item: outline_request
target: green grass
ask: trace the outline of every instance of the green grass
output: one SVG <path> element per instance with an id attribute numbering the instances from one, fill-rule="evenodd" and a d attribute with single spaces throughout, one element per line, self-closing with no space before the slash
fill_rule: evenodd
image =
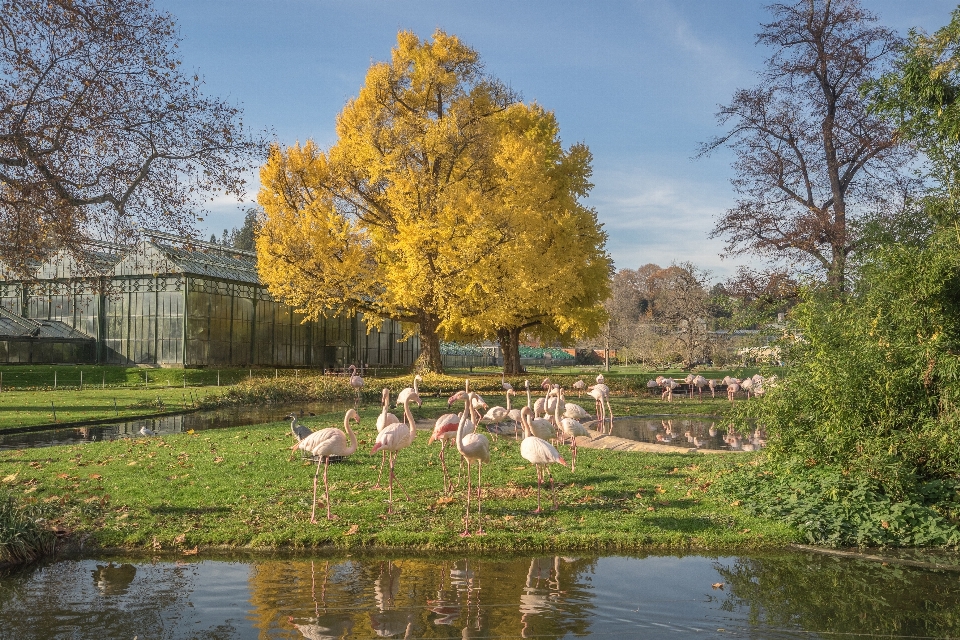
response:
<path id="1" fill-rule="evenodd" d="M 120 388 L 44 391 L 4 391 L 0 396 L 0 431 L 12 428 L 58 424 L 74 422 L 119 419 L 137 416 L 146 416 L 169 412 L 175 412 L 194 407 L 209 395 L 216 392 L 216 387 L 183 389 L 179 388 L 138 389 Z"/>
<path id="2" fill-rule="evenodd" d="M 576 473 L 556 467 L 560 509 L 536 515 L 535 470 L 519 456 L 518 444 L 504 437 L 493 446 L 493 461 L 484 468 L 483 537 L 461 538 L 465 497 L 462 488 L 450 497 L 443 496 L 438 444 L 427 447 L 428 433 L 420 432 L 413 446 L 399 455 L 397 475 L 411 496 L 409 503 L 397 492 L 394 515 L 387 517 L 386 490 L 373 488 L 380 456 L 371 456 L 376 408 L 363 409 L 358 453 L 330 467 L 331 500 L 339 521 L 310 524 L 311 488 L 315 465 L 291 455 L 288 424 L 280 423 L 167 436 L 0 453 L 0 483 L 28 506 L 48 509 L 51 525 L 102 547 L 174 549 L 219 546 L 302 548 L 322 546 L 438 549 L 561 550 L 780 546 L 798 539 L 796 531 L 776 520 L 753 516 L 710 487 L 718 477 L 753 460 L 749 455 L 712 456 L 625 453 L 580 449 Z M 307 421 L 311 427 L 341 426 L 340 415 L 326 415 Z M 436 416 L 446 402 L 432 400 L 418 414 Z M 456 474 L 457 454 L 448 455 Z"/>
<path id="3" fill-rule="evenodd" d="M 84 389 L 119 387 L 141 388 L 178 387 L 230 385 L 245 380 L 254 379 L 295 378 L 316 372 L 304 369 L 211 368 L 207 369 L 155 368 L 84 365 L 25 365 L 0 365 L 0 376 L 3 391 L 18 389 L 32 390 L 79 389 L 82 383 Z"/>

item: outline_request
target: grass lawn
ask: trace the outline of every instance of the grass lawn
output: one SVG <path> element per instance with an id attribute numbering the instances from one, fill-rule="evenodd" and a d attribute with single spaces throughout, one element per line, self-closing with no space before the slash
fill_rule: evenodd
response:
<path id="1" fill-rule="evenodd" d="M 218 387 L 190 388 L 109 388 L 103 389 L 29 391 L 19 390 L 3 392 L 0 396 L 0 431 L 11 428 L 54 424 L 54 410 L 57 423 L 118 419 L 126 417 L 154 415 L 159 413 L 179 411 L 194 406 L 195 402 L 217 391 Z"/>
<path id="2" fill-rule="evenodd" d="M 331 501 L 338 521 L 326 522 L 320 483 L 319 524 L 310 524 L 311 490 L 315 466 L 290 453 L 292 438 L 286 423 L 68 446 L 0 452 L 0 489 L 44 508 L 52 524 L 91 546 L 180 550 L 218 546 L 303 548 L 316 546 L 513 550 L 628 550 L 648 547 L 697 548 L 780 546 L 798 539 L 796 531 L 777 521 L 750 516 L 729 498 L 710 489 L 715 478 L 738 465 L 751 464 L 752 455 L 642 454 L 580 449 L 576 473 L 555 466 L 560 509 L 536 515 L 536 478 L 534 468 L 520 457 L 517 442 L 503 436 L 492 447 L 492 462 L 484 467 L 483 526 L 488 535 L 463 538 L 464 490 L 443 496 L 438 443 L 427 447 L 428 433 L 421 431 L 412 447 L 400 453 L 396 471 L 411 500 L 395 490 L 395 514 L 387 517 L 386 490 L 374 488 L 380 456 L 371 456 L 377 407 L 362 409 L 358 451 L 346 461 L 330 465 Z M 341 414 L 306 419 L 310 427 L 342 426 Z M 431 400 L 416 414 L 435 417 L 447 405 L 441 400 Z M 458 457 L 453 450 L 447 457 L 455 475 Z"/>

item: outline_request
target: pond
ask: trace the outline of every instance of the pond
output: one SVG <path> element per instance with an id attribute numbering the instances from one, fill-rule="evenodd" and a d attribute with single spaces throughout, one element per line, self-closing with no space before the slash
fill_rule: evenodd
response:
<path id="1" fill-rule="evenodd" d="M 588 636 L 616 638 L 807 638 L 864 635 L 872 637 L 948 637 L 960 634 L 960 582 L 956 573 L 792 551 L 756 555 L 595 557 L 576 556 L 419 558 L 410 556 L 258 557 L 231 560 L 185 557 L 180 560 L 114 557 L 63 560 L 0 574 L 0 638 L 190 638 L 214 640 L 257 638 L 570 638 Z"/>
<path id="2" fill-rule="evenodd" d="M 760 429 L 745 433 L 741 433 L 733 429 L 727 424 L 721 422 L 719 418 L 699 416 L 682 417 L 666 415 L 615 418 L 611 435 L 631 440 L 692 448 L 752 451 L 762 448 L 766 443 L 766 434 Z"/>
<path id="3" fill-rule="evenodd" d="M 281 420 L 290 413 L 319 414 L 332 411 L 342 413 L 353 404 L 341 403 L 308 404 L 302 403 L 286 405 L 246 406 L 165 416 L 71 428 L 17 431 L 13 430 L 0 432 L 0 449 L 18 449 L 34 447 L 61 445 L 139 436 L 141 428 L 145 427 L 161 435 L 165 434 L 259 424 Z"/>

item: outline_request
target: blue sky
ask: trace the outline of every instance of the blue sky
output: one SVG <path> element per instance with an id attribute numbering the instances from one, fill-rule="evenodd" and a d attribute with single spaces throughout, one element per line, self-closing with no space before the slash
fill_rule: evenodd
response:
<path id="1" fill-rule="evenodd" d="M 652 261 L 662 265 L 688 260 L 722 278 L 744 261 L 721 260 L 722 241 L 707 239 L 715 217 L 733 203 L 731 155 L 724 151 L 693 161 L 698 144 L 720 133 L 713 115 L 738 87 L 751 85 L 768 52 L 754 44 L 759 25 L 768 18 L 764 2 L 752 0 L 517 1 L 289 0 L 155 0 L 157 7 L 172 12 L 179 24 L 184 67 L 204 77 L 208 92 L 243 106 L 246 123 L 254 129 L 268 128 L 283 145 L 312 139 L 325 148 L 334 142 L 334 120 L 346 101 L 357 93 L 371 62 L 387 59 L 400 28 L 427 37 L 438 27 L 457 35 L 480 53 L 488 71 L 511 85 L 527 101 L 536 101 L 557 114 L 565 144 L 584 141 L 594 153 L 594 189 L 589 199 L 609 235 L 608 249 L 618 268 L 635 268 Z M 947 22 L 957 0 L 863 0 L 863 5 L 878 16 L 881 23 L 902 33 L 915 26 L 931 32 Z M 227 198 L 212 203 L 207 234 L 240 225 L 245 206 Z M 247 198 L 254 200 L 258 186 L 253 174 Z"/>

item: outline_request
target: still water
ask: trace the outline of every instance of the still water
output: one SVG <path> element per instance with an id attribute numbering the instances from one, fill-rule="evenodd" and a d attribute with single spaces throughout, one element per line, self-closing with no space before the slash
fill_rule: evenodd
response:
<path id="1" fill-rule="evenodd" d="M 0 449 L 12 449 L 73 444 L 130 437 L 139 437 L 141 428 L 145 427 L 160 435 L 175 433 L 260 424 L 282 420 L 289 412 L 308 413 L 342 412 L 352 405 L 343 403 L 247 406 L 143 419 L 80 427 L 19 432 L 0 432 Z"/>
<path id="2" fill-rule="evenodd" d="M 117 557 L 65 560 L 0 575 L 0 635 L 1 639 L 66 638 L 192 638 L 196 639 L 271 638 L 637 638 L 719 638 L 956 637 L 960 631 L 960 574 L 795 552 L 749 556 L 677 556 L 611 557 L 551 556 L 500 558 L 335 557 L 168 561 Z"/>
<path id="3" fill-rule="evenodd" d="M 615 418 L 611 435 L 631 440 L 691 448 L 754 451 L 766 445 L 766 433 L 760 428 L 741 433 L 734 429 L 725 421 L 709 417 L 641 416 L 633 417 Z"/>

